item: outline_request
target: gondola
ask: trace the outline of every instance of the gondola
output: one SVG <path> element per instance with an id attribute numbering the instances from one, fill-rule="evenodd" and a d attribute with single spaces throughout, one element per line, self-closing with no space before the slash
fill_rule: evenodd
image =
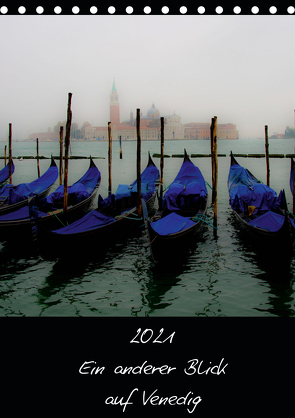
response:
<path id="1" fill-rule="evenodd" d="M 4 168 L 0 170 L 0 190 L 4 185 L 4 183 L 8 180 L 10 175 L 9 172 L 9 162 Z M 13 174 L 15 170 L 15 166 L 13 162 L 13 160 L 10 161 L 12 161 L 11 166 L 11 174 Z M 0 200 L 0 205 L 1 203 L 1 198 Z"/>
<path id="2" fill-rule="evenodd" d="M 50 229 L 58 228 L 60 225 L 64 225 L 77 219 L 87 212 L 96 198 L 101 179 L 101 174 L 91 157 L 90 160 L 90 165 L 84 176 L 67 189 L 68 199 L 67 211 L 63 211 L 64 189 L 64 185 L 59 186 L 54 192 L 43 198 L 39 195 L 30 199 L 29 203 L 25 206 L 12 212 L 0 216 L 0 239 L 13 240 L 21 240 L 31 238 L 36 239 L 36 233 L 35 223 L 37 222 L 38 226 Z"/>
<path id="3" fill-rule="evenodd" d="M 187 154 L 186 150 L 184 150 L 184 159 L 181 167 L 177 175 L 166 191 L 159 209 L 153 217 L 149 220 L 144 210 L 145 233 L 148 243 L 153 261 L 156 262 L 162 261 L 167 262 L 175 253 L 177 257 L 182 250 L 191 242 L 191 238 L 200 232 L 202 227 L 204 218 L 207 210 L 208 194 L 205 180 L 199 168 L 194 165 Z"/>
<path id="4" fill-rule="evenodd" d="M 130 230 L 136 225 L 142 224 L 142 220 L 138 217 L 138 213 L 136 205 L 137 199 L 137 179 L 131 185 L 119 185 L 115 194 L 111 194 L 103 200 L 99 194 L 97 208 L 88 213 L 83 217 L 67 226 L 54 229 L 44 228 L 43 225 L 38 225 L 38 235 L 40 243 L 42 247 L 51 250 L 51 253 L 63 254 L 67 251 L 87 249 L 94 243 L 95 247 L 100 248 L 113 241 L 122 233 Z M 141 175 L 141 194 L 150 210 L 153 209 L 159 185 L 159 171 L 149 154 L 148 165 Z"/>
<path id="5" fill-rule="evenodd" d="M 295 233 L 295 226 L 293 218 L 288 211 L 285 194 L 284 190 L 281 190 L 278 197 L 274 190 L 260 181 L 248 170 L 239 165 L 231 151 L 230 156 L 231 159 L 228 180 L 229 202 L 240 228 L 242 232 L 245 232 L 249 242 L 257 252 L 267 254 L 274 254 L 277 256 L 290 257 L 293 253 L 293 245 Z"/>
<path id="6" fill-rule="evenodd" d="M 0 191 L 0 215 L 6 214 L 14 211 L 23 207 L 27 206 L 28 202 L 28 198 L 35 195 L 40 198 L 46 197 L 50 190 L 52 186 L 55 182 L 58 176 L 58 170 L 57 166 L 53 157 L 51 157 L 51 162 L 50 166 L 44 174 L 35 180 L 29 183 L 23 183 L 16 185 L 7 184 L 2 187 Z"/>
<path id="7" fill-rule="evenodd" d="M 137 200 L 137 179 L 131 185 L 119 185 L 115 194 L 111 194 L 103 200 L 99 194 L 97 207 L 75 222 L 67 226 L 51 230 L 42 226 L 38 225 L 38 234 L 39 244 L 44 254 L 46 249 L 48 253 L 60 255 L 72 254 L 76 251 L 80 252 L 90 250 L 91 246 L 95 248 L 95 251 L 99 251 L 104 247 L 113 242 L 124 233 L 143 225 L 142 219 L 138 215 L 138 211 L 136 206 Z M 159 172 L 149 153 L 149 157 L 147 166 L 141 175 L 141 194 L 149 209 L 152 210 L 154 206 L 159 184 Z"/>

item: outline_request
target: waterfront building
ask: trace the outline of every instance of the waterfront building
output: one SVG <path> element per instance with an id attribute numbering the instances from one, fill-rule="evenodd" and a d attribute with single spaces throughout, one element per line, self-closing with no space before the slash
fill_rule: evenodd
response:
<path id="1" fill-rule="evenodd" d="M 189 123 L 184 125 L 185 129 L 185 138 L 190 139 L 210 139 L 210 123 Z M 231 123 L 226 124 L 217 124 L 217 139 L 239 139 L 239 133 L 236 129 L 236 125 Z"/>
<path id="2" fill-rule="evenodd" d="M 185 129 L 184 125 L 181 124 L 181 117 L 175 114 L 175 113 L 170 116 L 166 117 L 164 120 L 164 137 L 167 139 L 185 139 Z"/>
<path id="3" fill-rule="evenodd" d="M 181 124 L 181 117 L 174 112 L 172 115 L 162 115 L 164 118 L 164 135 L 165 139 L 210 139 L 210 123 L 200 123 L 194 122 L 186 124 Z M 131 110 L 129 119 L 120 122 L 120 109 L 119 98 L 114 79 L 110 96 L 110 118 L 112 130 L 112 139 L 117 140 L 120 136 L 125 140 L 136 139 L 136 118 Z M 160 119 L 161 118 L 160 111 L 156 108 L 153 102 L 146 115 L 140 114 L 140 122 L 141 136 L 142 140 L 151 140 L 160 139 L 161 132 Z M 239 135 L 235 124 L 229 123 L 227 124 L 217 124 L 217 139 L 238 139 Z M 85 139 L 108 139 L 108 134 L 107 127 L 96 127 L 88 126 L 85 130 Z"/>
<path id="4" fill-rule="evenodd" d="M 181 122 L 181 117 L 175 113 L 166 115 L 161 115 L 154 102 L 144 116 L 141 111 L 140 120 L 141 140 L 159 140 L 161 136 L 161 124 L 160 117 L 164 116 L 164 136 L 166 140 L 177 139 L 210 139 L 210 123 L 191 122 L 183 125 Z M 117 141 L 120 137 L 124 140 L 135 140 L 137 137 L 136 122 L 136 116 L 131 109 L 129 118 L 121 122 L 120 119 L 120 106 L 119 97 L 115 83 L 114 78 L 111 90 L 109 106 L 110 110 L 110 118 L 112 133 L 112 139 Z M 71 133 L 72 138 L 81 138 L 95 140 L 99 139 L 104 140 L 108 139 L 108 126 L 93 126 L 89 123 L 85 122 L 80 130 L 76 124 L 72 124 Z M 217 124 L 217 139 L 239 139 L 239 134 L 235 125 L 231 123 L 225 124 Z M 34 139 L 38 136 L 40 140 L 58 140 L 60 126 L 64 124 L 64 133 L 66 121 L 57 123 L 52 132 L 43 133 L 35 133 L 28 137 Z"/>
<path id="5" fill-rule="evenodd" d="M 34 133 L 29 136 L 28 139 L 32 140 L 36 140 L 37 138 L 41 141 L 50 141 L 59 140 L 59 133 L 55 132 L 41 132 L 37 133 Z"/>

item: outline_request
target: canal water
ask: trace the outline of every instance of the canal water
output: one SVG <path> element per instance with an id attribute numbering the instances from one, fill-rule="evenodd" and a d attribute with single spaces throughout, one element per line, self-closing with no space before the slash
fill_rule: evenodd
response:
<path id="1" fill-rule="evenodd" d="M 260 154 L 265 152 L 263 139 L 218 140 L 218 154 L 227 154 L 218 158 L 218 230 L 215 238 L 211 226 L 204 225 L 202 236 L 192 243 L 187 252 L 176 260 L 167 259 L 160 265 L 154 265 L 141 237 L 129 236 L 106 249 L 104 254 L 95 251 L 97 243 L 93 242 L 93 251 L 90 257 L 83 256 L 67 261 L 62 258 L 50 259 L 31 252 L 29 247 L 18 250 L 8 247 L 4 241 L 0 241 L 0 316 L 44 316 L 73 317 L 77 316 L 110 317 L 256 317 L 291 317 L 295 315 L 295 258 L 286 266 L 282 266 L 279 260 L 260 258 L 241 238 L 228 201 L 227 180 L 230 163 L 229 153 L 231 149 L 235 154 Z M 119 158 L 119 142 L 113 141 L 112 183 L 114 192 L 118 184 L 130 184 L 136 177 L 136 141 L 123 141 L 123 159 Z M 106 198 L 108 183 L 108 145 L 106 141 L 71 142 L 71 156 L 102 157 L 94 160 L 102 175 L 100 194 Z M 13 153 L 16 168 L 13 177 L 14 183 L 29 182 L 37 177 L 36 160 L 25 159 L 19 162 L 18 156 L 36 155 L 36 144 L 32 142 L 13 142 Z M 292 210 L 292 200 L 289 186 L 290 158 L 270 158 L 270 185 L 278 192 L 285 188 L 289 209 Z M 182 154 L 185 147 L 189 154 L 210 154 L 210 141 L 202 140 L 165 141 L 165 155 Z M 266 181 L 266 159 L 237 157 L 238 162 L 249 169 L 259 180 Z M 270 139 L 269 149 L 271 154 L 294 154 L 294 140 L 284 139 Z M 80 178 L 88 168 L 89 159 L 72 159 L 69 164 L 69 185 Z M 181 165 L 182 158 L 165 158 L 164 173 L 164 183 L 167 187 L 173 180 Z M 160 153 L 160 141 L 142 141 L 142 169 L 147 165 L 148 153 Z M 192 158 L 193 162 L 201 169 L 207 183 L 211 185 L 211 158 Z M 59 144 L 55 142 L 39 142 L 39 153 L 44 156 L 59 155 Z M 49 167 L 50 159 L 41 159 L 40 164 L 41 174 Z M 156 165 L 160 168 L 160 159 L 154 158 Z M 0 160 L 0 168 L 4 167 L 4 160 Z M 212 206 L 207 214 L 212 218 Z M 3 156 L 5 143 L 1 142 L 3 150 Z M 211 203 L 211 190 L 208 189 Z"/>

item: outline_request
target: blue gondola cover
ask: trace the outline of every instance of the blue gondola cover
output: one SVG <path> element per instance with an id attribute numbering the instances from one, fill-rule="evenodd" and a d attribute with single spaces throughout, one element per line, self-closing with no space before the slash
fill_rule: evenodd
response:
<path id="1" fill-rule="evenodd" d="M 163 208 L 166 208 L 170 213 L 160 219 L 150 223 L 152 229 L 159 235 L 167 235 L 174 234 L 187 229 L 196 224 L 190 217 L 182 216 L 179 214 L 184 214 L 183 210 L 188 208 L 195 210 L 196 214 L 201 209 L 206 209 L 207 189 L 205 180 L 199 168 L 194 165 L 190 160 L 185 158 L 185 159 L 176 177 L 165 193 L 163 201 Z"/>
<path id="2" fill-rule="evenodd" d="M 175 179 L 166 192 L 164 198 L 166 202 L 167 208 L 172 211 L 180 211 L 183 207 L 190 206 L 196 206 L 201 203 L 201 205 L 205 203 L 205 199 L 207 195 L 207 189 L 204 177 L 198 167 L 197 167 L 190 161 L 185 161 L 182 165 L 180 170 Z"/>
<path id="3" fill-rule="evenodd" d="M 244 206 L 255 206 L 254 214 L 274 209 L 280 205 L 280 200 L 274 190 L 264 184 L 260 183 L 249 174 L 248 170 L 238 165 L 232 165 L 229 172 L 228 185 L 231 208 L 239 213 L 244 211 Z"/>
<path id="4" fill-rule="evenodd" d="M 194 225 L 195 223 L 190 218 L 181 216 L 176 213 L 173 212 L 168 215 L 155 222 L 151 222 L 151 226 L 155 232 L 156 232 L 160 235 L 167 235 L 179 232 L 188 228 Z"/>
<path id="5" fill-rule="evenodd" d="M 159 174 L 159 170 L 156 166 L 152 165 L 147 167 L 141 174 L 141 194 L 142 198 L 146 201 L 151 197 L 155 190 L 155 183 L 158 178 Z M 131 196 L 131 193 L 137 193 L 137 179 L 129 185 L 119 184 L 115 196 L 116 200 L 122 199 L 122 198 Z"/>
<path id="6" fill-rule="evenodd" d="M 282 227 L 284 223 L 285 217 L 279 214 L 275 213 L 271 211 L 269 211 L 264 214 L 254 219 L 249 222 L 249 225 L 255 226 L 260 228 L 265 229 L 271 232 L 275 232 L 279 231 Z"/>
<path id="7" fill-rule="evenodd" d="M 270 211 L 269 211 L 264 214 L 254 219 L 249 222 L 249 225 L 255 226 L 259 228 L 265 229 L 271 232 L 275 232 L 279 231 L 282 227 L 284 223 L 285 218 L 284 216 L 274 212 Z M 289 218 L 291 223 L 292 227 L 295 228 L 294 220 L 291 218 Z"/>
<path id="8" fill-rule="evenodd" d="M 115 194 L 110 194 L 107 198 L 103 199 L 100 194 L 98 197 L 98 208 L 90 212 L 79 220 L 68 226 L 52 231 L 59 234 L 71 234 L 89 231 L 93 230 L 114 222 L 118 220 L 113 217 L 102 213 L 99 211 L 108 207 L 116 207 L 116 202 L 124 197 L 130 197 L 132 192 L 133 193 L 137 192 L 137 181 L 135 181 L 130 185 L 119 185 Z M 153 165 L 147 166 L 141 175 L 141 182 L 142 197 L 145 201 L 151 197 L 155 190 L 155 184 L 160 172 L 157 167 Z"/>
<path id="9" fill-rule="evenodd" d="M 74 223 L 60 229 L 52 231 L 61 234 L 70 234 L 83 232 L 90 231 L 116 221 L 112 216 L 105 215 L 97 210 L 93 210 L 83 217 Z"/>
<path id="10" fill-rule="evenodd" d="M 25 220 L 30 218 L 29 206 L 28 205 L 13 211 L 9 213 L 4 214 L 0 216 L 0 221 L 10 221 L 21 220 Z M 38 217 L 41 217 L 47 215 L 47 214 L 38 210 Z"/>
<path id="11" fill-rule="evenodd" d="M 75 183 L 71 186 L 68 187 L 68 196 L 71 197 L 73 204 L 78 203 L 88 197 L 93 191 L 101 175 L 100 172 L 96 166 L 91 166 L 83 176 Z M 64 186 L 60 185 L 56 190 L 48 196 L 42 199 L 38 199 L 37 203 L 38 209 L 38 217 L 42 217 L 48 214 L 47 213 L 57 209 L 58 204 L 63 204 Z M 0 221 L 24 220 L 30 218 L 29 207 L 25 205 L 25 207 L 18 209 L 4 215 L 0 216 Z M 56 166 L 51 166 L 43 176 L 44 181 L 43 186 L 47 182 L 52 182 L 52 176 L 58 176 L 58 170 Z M 40 185 L 40 178 L 33 182 L 33 190 L 37 190 Z M 18 185 L 22 187 L 25 191 L 24 185 Z M 34 196 L 31 193 L 28 197 Z"/>
<path id="12" fill-rule="evenodd" d="M 95 187 L 101 175 L 101 174 L 97 167 L 95 166 L 89 168 L 85 174 L 76 182 L 71 186 L 68 187 L 68 201 L 72 204 L 76 204 L 88 198 L 92 194 Z M 49 212 L 59 208 L 63 205 L 64 191 L 64 186 L 60 185 L 55 191 L 48 196 L 43 199 L 39 200 L 38 205 L 39 209 L 44 212 Z"/>
<path id="13" fill-rule="evenodd" d="M 18 185 L 12 187 L 11 185 L 5 185 L 0 191 L 0 196 L 8 196 L 8 204 L 13 204 L 25 200 L 29 197 L 35 196 L 33 194 L 38 194 L 50 187 L 54 183 L 58 176 L 58 169 L 56 165 L 49 167 L 47 171 L 39 178 L 35 180 L 30 183 L 22 183 Z"/>

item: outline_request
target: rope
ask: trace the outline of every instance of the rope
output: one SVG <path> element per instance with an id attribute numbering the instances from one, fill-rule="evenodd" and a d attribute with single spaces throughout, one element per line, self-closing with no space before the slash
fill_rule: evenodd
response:
<path id="1" fill-rule="evenodd" d="M 112 194 L 112 192 L 108 190 L 108 188 L 102 185 L 100 185 L 100 189 L 101 189 L 105 190 L 108 194 Z"/>
<path id="2" fill-rule="evenodd" d="M 58 217 L 54 212 L 48 212 L 48 214 L 53 215 L 57 218 L 57 219 L 64 227 L 67 226 L 68 224 L 68 223 L 67 221 L 67 225 L 65 225 L 64 224 Z"/>
<path id="3" fill-rule="evenodd" d="M 149 243 L 152 244 L 158 236 L 157 234 L 152 241 Z"/>
<path id="4" fill-rule="evenodd" d="M 166 187 L 165 188 L 164 190 L 163 188 L 163 192 L 164 192 L 171 186 L 173 182 L 171 183 Z M 163 185 L 164 187 L 164 182 Z"/>
<path id="5" fill-rule="evenodd" d="M 201 221 L 205 223 L 211 227 L 215 229 L 219 229 L 218 228 L 214 226 L 211 220 L 205 215 L 197 215 L 191 218 L 194 222 Z"/>
<path id="6" fill-rule="evenodd" d="M 205 180 L 206 185 L 212 190 L 213 190 L 212 186 L 206 181 Z"/>
<path id="7" fill-rule="evenodd" d="M 105 190 L 108 191 L 107 187 L 106 187 L 102 185 L 100 185 L 100 188 Z"/>
<path id="8" fill-rule="evenodd" d="M 127 218 L 129 214 L 130 215 L 133 212 L 125 212 L 127 213 L 115 216 L 115 219 Z M 133 214 L 136 218 L 137 216 L 138 218 L 139 219 L 129 218 L 128 219 L 140 220 L 144 218 L 139 218 L 139 216 L 137 213 L 133 213 Z"/>
<path id="9" fill-rule="evenodd" d="M 123 218 L 125 219 L 129 219 L 136 220 L 137 221 L 142 220 L 144 219 L 140 217 L 139 219 L 138 217 L 138 219 L 126 216 L 126 217 Z"/>

